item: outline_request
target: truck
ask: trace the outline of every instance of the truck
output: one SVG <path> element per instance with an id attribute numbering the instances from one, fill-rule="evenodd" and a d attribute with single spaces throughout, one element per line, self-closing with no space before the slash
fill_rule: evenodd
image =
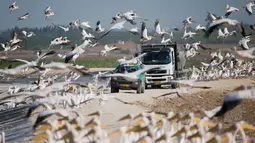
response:
<path id="1" fill-rule="evenodd" d="M 173 88 L 177 88 L 175 83 L 171 83 L 171 80 L 177 79 L 179 74 L 182 70 L 183 69 L 186 62 L 186 58 L 184 58 L 184 53 L 178 51 L 176 42 L 173 44 L 156 44 L 142 45 L 141 48 L 140 54 L 147 53 L 141 60 L 143 69 L 144 68 L 148 68 L 156 66 L 162 66 L 162 68 L 148 71 L 149 72 L 145 72 L 145 88 L 149 88 L 147 87 L 150 86 L 153 88 L 161 88 L 162 85 L 169 85 Z"/>
<path id="2" fill-rule="evenodd" d="M 140 74 L 138 80 L 136 81 L 128 81 L 122 77 L 112 77 L 110 83 L 111 89 L 111 93 L 118 93 L 120 89 L 121 90 L 136 90 L 136 93 L 139 94 L 144 93 L 145 89 L 145 78 L 144 74 Z M 129 73 L 134 72 L 141 69 L 141 66 L 139 65 L 120 65 L 112 72 L 115 73 L 123 73 L 127 72 Z"/>

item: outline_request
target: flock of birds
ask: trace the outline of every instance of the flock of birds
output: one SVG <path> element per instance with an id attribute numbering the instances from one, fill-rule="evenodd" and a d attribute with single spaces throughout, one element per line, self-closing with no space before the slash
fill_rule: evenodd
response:
<path id="1" fill-rule="evenodd" d="M 136 115 L 129 114 L 118 121 L 129 120 L 128 125 L 123 126 L 119 130 L 109 133 L 105 131 L 106 126 L 101 122 L 100 118 L 103 113 L 100 111 L 83 116 L 77 109 L 85 104 L 89 104 L 95 100 L 98 100 L 100 105 L 104 105 L 107 100 L 113 99 L 124 104 L 133 104 L 122 100 L 114 96 L 106 94 L 111 77 L 122 77 L 130 81 L 136 81 L 139 75 L 153 69 L 157 69 L 162 67 L 145 68 L 132 73 L 127 73 L 119 74 L 108 72 L 103 72 L 93 73 L 87 67 L 69 64 L 71 60 L 75 61 L 79 56 L 85 52 L 86 48 L 98 45 L 100 40 L 111 32 L 117 29 L 119 30 L 124 29 L 135 35 L 140 35 L 142 44 L 152 40 L 158 37 L 162 37 L 161 44 L 168 44 L 172 42 L 173 38 L 173 31 L 180 30 L 174 26 L 170 32 L 168 29 L 161 29 L 159 20 L 154 21 L 155 35 L 149 35 L 145 23 L 147 20 L 137 15 L 133 10 L 123 13 L 119 11 L 112 19 L 112 26 L 107 30 L 101 26 L 100 20 L 96 24 L 95 30 L 89 24 L 89 22 L 73 21 L 66 26 L 55 25 L 67 32 L 72 28 L 80 30 L 84 42 L 80 45 L 75 45 L 70 52 L 63 54 L 57 53 L 53 50 L 49 50 L 52 46 L 61 45 L 66 45 L 70 42 L 67 37 L 58 37 L 49 43 L 48 52 L 42 53 L 40 50 L 37 55 L 37 59 L 33 61 L 28 61 L 21 59 L 13 59 L 12 62 L 22 62 L 22 65 L 5 69 L 0 69 L 2 80 L 8 80 L 21 77 L 32 78 L 32 74 L 39 77 L 26 87 L 10 86 L 7 93 L 3 90 L 1 94 L 0 105 L 10 109 L 24 104 L 30 107 L 26 117 L 37 115 L 34 125 L 35 132 L 31 140 L 35 142 L 73 142 L 77 143 L 90 142 L 106 143 L 116 140 L 119 142 L 137 142 L 141 143 L 164 142 L 235 142 L 240 132 L 244 143 L 253 140 L 245 134 L 244 130 L 250 130 L 255 131 L 255 127 L 243 121 L 238 122 L 229 128 L 223 130 L 222 123 L 213 123 L 210 118 L 223 116 L 227 112 L 235 107 L 245 99 L 253 99 L 255 94 L 255 87 L 238 87 L 233 92 L 226 94 L 222 105 L 208 111 L 196 106 L 194 107 L 199 111 L 188 114 L 175 113 L 171 112 L 165 114 L 161 113 L 147 112 Z M 199 24 L 196 28 L 196 32 L 187 31 L 187 27 L 193 23 L 192 17 L 188 17 L 183 21 L 184 29 L 183 39 L 187 40 L 194 37 L 198 32 L 203 32 L 208 39 L 211 33 L 218 29 L 218 38 L 226 38 L 236 34 L 236 31 L 228 31 L 227 26 L 238 27 L 243 37 L 239 40 L 239 45 L 243 50 L 237 50 L 235 46 L 223 57 L 220 51 L 211 53 L 212 58 L 209 64 L 203 62 L 200 70 L 194 66 L 189 80 L 172 80 L 177 84 L 186 86 L 171 90 L 169 94 L 162 95 L 156 98 L 169 95 L 176 93 L 179 97 L 189 103 L 191 103 L 180 95 L 183 93 L 187 93 L 194 87 L 197 80 L 207 80 L 230 77 L 236 77 L 245 75 L 254 76 L 254 61 L 248 61 L 255 59 L 255 48 L 250 48 L 247 44 L 250 40 L 251 33 L 247 34 L 243 25 L 236 20 L 230 19 L 231 13 L 240 11 L 239 9 L 226 5 L 227 10 L 224 17 L 209 13 L 211 18 L 211 22 L 208 27 L 203 27 Z M 8 51 L 13 51 L 19 48 L 22 41 L 19 37 L 18 33 L 14 32 L 11 40 L 2 45 L 6 54 L 1 60 L 7 60 Z M 187 59 L 191 58 L 199 54 L 199 47 L 204 50 L 212 50 L 205 47 L 199 41 L 192 44 L 187 43 L 184 47 L 185 55 Z M 147 54 L 147 52 L 129 60 L 125 58 L 118 60 L 119 65 L 132 64 L 141 64 L 141 58 Z M 50 56 L 56 55 L 66 62 L 57 62 L 43 63 L 42 60 Z M 110 47 L 106 45 L 99 55 L 106 56 L 110 52 L 119 48 L 114 45 Z M 136 19 L 142 20 L 141 25 L 141 33 L 137 27 L 129 29 L 124 28 L 125 24 L 137 25 Z M 246 4 L 245 9 L 249 15 L 252 15 L 252 8 L 255 4 L 255 0 Z M 55 14 L 50 7 L 47 7 L 44 12 L 46 20 Z M 92 77 L 92 82 L 84 83 L 79 82 L 78 79 L 85 76 Z M 11 14 L 20 8 L 15 1 L 9 8 Z M 23 31 L 21 33 L 28 38 L 36 35 L 35 33 Z M 28 13 L 18 18 L 19 21 L 29 19 L 30 15 Z M 48 74 L 52 70 L 61 70 L 61 74 Z M 34 113 L 39 107 L 45 108 L 45 110 Z M 54 120 L 48 119 L 53 115 L 59 116 Z M 1 138 L 4 143 L 5 136 L 3 131 Z M 250 29 L 255 30 L 254 26 L 251 24 Z M 62 73 L 66 69 L 69 73 Z M 209 87 L 199 87 L 204 89 Z M 239 56 L 242 60 L 238 59 Z"/>

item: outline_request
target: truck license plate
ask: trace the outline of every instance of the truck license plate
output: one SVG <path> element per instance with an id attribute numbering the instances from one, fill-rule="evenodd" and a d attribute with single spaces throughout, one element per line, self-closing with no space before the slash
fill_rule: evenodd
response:
<path id="1" fill-rule="evenodd" d="M 155 83 L 156 85 L 162 83 L 159 81 L 154 81 L 154 85 Z"/>
<path id="2" fill-rule="evenodd" d="M 129 87 L 129 85 L 127 84 L 122 84 L 119 86 L 125 87 Z"/>

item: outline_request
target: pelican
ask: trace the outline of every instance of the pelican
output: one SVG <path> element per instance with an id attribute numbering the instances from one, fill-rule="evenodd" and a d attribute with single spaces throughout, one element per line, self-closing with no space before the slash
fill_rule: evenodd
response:
<path id="1" fill-rule="evenodd" d="M 236 31 L 235 30 L 230 32 L 228 30 L 226 26 L 224 29 L 224 34 L 226 37 L 234 35 L 235 37 L 236 35 Z"/>
<path id="2" fill-rule="evenodd" d="M 170 37 L 166 39 L 166 36 L 162 35 L 162 39 L 161 42 L 162 44 L 166 44 L 170 42 L 171 43 L 172 42 Z"/>
<path id="3" fill-rule="evenodd" d="M 91 22 L 87 21 L 85 22 L 81 22 L 80 25 L 86 27 L 90 29 L 92 29 L 92 27 L 88 24 Z"/>
<path id="4" fill-rule="evenodd" d="M 184 26 L 185 29 L 188 25 L 189 25 L 193 23 L 195 23 L 195 21 L 192 21 L 192 17 L 191 16 L 187 18 L 183 21 L 182 22 Z"/>
<path id="5" fill-rule="evenodd" d="M 142 26 L 141 30 L 142 28 L 141 35 L 141 40 L 139 41 L 143 42 L 141 43 L 149 41 L 155 38 L 154 36 L 148 36 L 147 34 L 147 30 L 145 22 L 142 22 Z"/>
<path id="6" fill-rule="evenodd" d="M 144 19 L 142 20 L 146 21 L 148 20 L 138 16 L 137 13 L 131 10 L 132 11 L 129 11 L 123 14 L 122 15 L 121 17 L 125 19 L 125 20 L 129 22 L 133 25 L 136 25 L 135 19 L 137 18 L 140 19 Z"/>
<path id="7" fill-rule="evenodd" d="M 238 50 L 237 52 L 236 47 L 234 47 L 235 52 L 240 56 L 242 57 L 251 59 L 255 59 L 255 48 L 251 48 L 246 50 Z"/>
<path id="8" fill-rule="evenodd" d="M 117 22 L 117 20 L 121 19 L 123 15 L 121 15 L 123 14 L 119 12 L 113 17 L 112 18 L 112 22 L 109 24 L 116 24 Z"/>
<path id="9" fill-rule="evenodd" d="M 52 11 L 51 7 L 47 7 L 44 12 L 45 15 L 45 19 L 47 19 L 51 16 L 55 15 L 55 12 L 52 12 Z"/>
<path id="10" fill-rule="evenodd" d="M 191 45 L 193 49 L 194 47 L 196 51 L 197 49 L 198 51 L 198 47 L 199 47 L 204 50 L 207 50 L 211 48 L 208 48 L 204 47 L 201 43 L 201 41 L 197 42 L 196 42 Z"/>
<path id="11" fill-rule="evenodd" d="M 12 3 L 9 7 L 10 15 L 14 10 L 19 9 L 19 6 L 15 4 L 17 3 L 16 2 Z"/>
<path id="12" fill-rule="evenodd" d="M 248 42 L 250 42 L 250 38 L 248 37 L 244 37 L 240 40 L 239 41 L 239 46 L 240 46 L 245 50 L 246 50 L 250 49 L 248 45 Z"/>
<path id="13" fill-rule="evenodd" d="M 223 25 L 228 25 L 235 26 L 241 24 L 236 20 L 225 18 L 222 19 L 220 19 L 211 23 L 208 27 L 206 31 L 205 36 L 206 37 L 208 38 L 211 33 L 220 26 Z"/>
<path id="14" fill-rule="evenodd" d="M 20 20 L 25 20 L 29 18 L 30 17 L 29 13 L 28 13 L 24 14 L 24 15 L 20 17 L 19 16 L 17 20 L 19 21 Z"/>
<path id="15" fill-rule="evenodd" d="M 35 36 L 34 32 L 27 32 L 23 30 L 22 33 L 25 37 L 29 38 L 33 36 Z"/>
<path id="16" fill-rule="evenodd" d="M 76 28 L 80 26 L 80 20 L 77 20 L 73 21 L 69 23 L 69 27 L 71 27 Z"/>
<path id="17" fill-rule="evenodd" d="M 28 65 L 34 66 L 38 66 L 38 64 L 40 61 L 48 56 L 53 55 L 57 52 L 54 51 L 49 51 L 45 53 L 40 55 L 35 61 L 31 61 L 31 62 L 21 59 L 14 59 L 11 61 L 17 61 L 22 62 Z"/>
<path id="18" fill-rule="evenodd" d="M 106 56 L 108 52 L 119 49 L 119 48 L 114 45 L 111 47 L 110 47 L 107 45 L 105 45 L 104 47 L 104 51 L 103 49 L 100 53 L 102 56 Z"/>
<path id="19" fill-rule="evenodd" d="M 237 105 L 241 103 L 242 100 L 247 99 L 253 99 L 255 98 L 254 93 L 255 95 L 255 90 L 253 87 L 252 89 L 239 91 L 237 92 L 229 93 L 224 96 L 224 100 L 222 106 L 219 106 L 210 111 L 204 111 L 204 112 L 209 118 L 221 116 L 223 115 L 230 110 L 231 110 L 237 106 Z"/>
<path id="20" fill-rule="evenodd" d="M 79 27 L 79 31 L 80 29 L 82 36 L 83 34 L 83 39 L 82 37 L 83 40 L 88 39 L 95 39 L 95 36 L 90 33 L 87 33 L 86 30 L 82 29 L 84 28 Z"/>
<path id="21" fill-rule="evenodd" d="M 230 5 L 226 5 L 223 7 L 227 9 L 227 11 L 225 15 L 226 18 L 228 18 L 231 13 L 237 11 L 239 11 L 239 9 L 234 7 L 228 6 Z"/>
<path id="22" fill-rule="evenodd" d="M 101 27 L 101 23 L 102 22 L 98 21 L 97 20 L 96 27 L 95 31 L 98 33 L 104 32 L 105 30 L 105 29 Z"/>
<path id="23" fill-rule="evenodd" d="M 8 41 L 6 44 L 0 43 L 0 44 L 4 50 L 4 52 L 6 52 L 10 50 L 11 48 L 10 44 L 9 43 Z"/>
<path id="24" fill-rule="evenodd" d="M 206 27 L 203 26 L 202 28 L 199 23 L 195 29 L 197 31 L 202 30 L 204 33 L 206 31 Z"/>
<path id="25" fill-rule="evenodd" d="M 218 32 L 218 34 L 217 38 L 225 38 L 225 34 L 223 32 L 221 28 L 219 28 L 217 34 Z"/>
<path id="26" fill-rule="evenodd" d="M 224 18 L 219 16 L 218 16 L 215 14 L 209 13 L 208 11 L 208 15 L 211 19 L 211 22 L 214 22 L 218 20 Z"/>
<path id="27" fill-rule="evenodd" d="M 160 24 L 158 19 L 156 19 L 154 26 L 156 34 L 155 32 L 155 35 L 157 35 L 170 34 L 167 32 L 169 31 L 165 29 L 161 29 Z"/>
<path id="28" fill-rule="evenodd" d="M 248 14 L 248 15 L 252 15 L 252 11 L 253 13 L 252 8 L 255 4 L 255 1 L 251 1 L 253 2 L 248 2 L 250 3 L 246 4 L 245 9 Z"/>
<path id="29" fill-rule="evenodd" d="M 185 28 L 184 33 L 182 39 L 186 39 L 185 40 L 187 39 L 194 38 L 194 35 L 198 34 L 197 33 L 189 31 L 188 33 L 186 29 Z"/>
<path id="30" fill-rule="evenodd" d="M 120 30 L 124 28 L 124 23 L 125 25 L 126 21 L 122 21 L 120 22 L 115 24 L 101 36 L 100 37 L 100 38 L 96 40 L 100 40 L 101 39 L 112 31 L 114 30 L 118 30 L 116 29 Z M 104 31 L 103 29 L 102 33 Z M 99 27 L 101 27 L 100 25 Z"/>
<path id="31" fill-rule="evenodd" d="M 19 44 L 19 43 L 23 41 L 19 39 L 18 40 L 18 35 L 15 31 L 13 34 L 12 40 L 9 41 L 11 45 L 11 46 Z"/>
<path id="32" fill-rule="evenodd" d="M 153 67 L 141 69 L 134 72 L 128 73 L 126 73 L 122 74 L 124 73 L 120 73 L 108 74 L 103 77 L 122 77 L 129 81 L 137 81 L 138 79 L 141 74 L 146 72 L 150 70 L 161 68 L 163 66 L 156 66 L 158 67 Z"/>
<path id="33" fill-rule="evenodd" d="M 139 35 L 138 29 L 139 31 L 138 27 L 134 27 L 136 28 L 132 28 L 128 30 L 129 32 L 135 35 Z"/>

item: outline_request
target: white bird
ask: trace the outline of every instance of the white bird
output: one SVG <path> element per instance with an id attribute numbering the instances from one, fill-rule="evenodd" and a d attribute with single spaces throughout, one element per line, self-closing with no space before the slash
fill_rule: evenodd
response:
<path id="1" fill-rule="evenodd" d="M 239 46 L 240 46 L 245 50 L 246 50 L 250 49 L 248 45 L 248 42 L 250 42 L 250 38 L 248 37 L 244 37 L 240 40 L 239 41 Z"/>
<path id="2" fill-rule="evenodd" d="M 0 44 L 2 47 L 3 49 L 4 47 L 4 52 L 6 52 L 10 50 L 11 48 L 9 43 L 7 42 L 6 44 L 0 43 Z"/>
<path id="3" fill-rule="evenodd" d="M 19 16 L 17 20 L 19 21 L 20 20 L 25 20 L 29 18 L 30 17 L 29 13 L 28 13 L 24 14 L 24 15 L 20 17 Z"/>
<path id="4" fill-rule="evenodd" d="M 201 43 L 201 41 L 197 42 L 196 42 L 191 45 L 193 49 L 194 48 L 196 50 L 198 50 L 199 47 L 204 50 L 207 50 L 211 48 L 208 48 L 204 47 Z"/>
<path id="5" fill-rule="evenodd" d="M 40 61 L 48 56 L 52 55 L 56 53 L 55 51 L 49 51 L 45 53 L 40 55 L 35 61 L 33 61 L 29 62 L 29 61 L 21 59 L 14 59 L 11 61 L 17 61 L 22 62 L 28 65 L 34 66 L 38 66 L 38 64 Z"/>
<path id="6" fill-rule="evenodd" d="M 101 39 L 112 31 L 115 30 L 120 30 L 124 28 L 124 23 L 125 25 L 126 21 L 122 21 L 120 22 L 115 24 L 101 36 L 100 37 L 100 38 L 96 40 L 100 40 Z M 101 27 L 101 26 L 100 25 L 100 27 Z"/>
<path id="7" fill-rule="evenodd" d="M 131 23 L 132 25 L 136 25 L 135 19 L 144 19 L 142 20 L 147 21 L 147 19 L 145 19 L 137 15 L 137 13 L 131 10 L 127 12 L 123 14 L 122 13 L 122 18 L 123 18 L 127 21 Z"/>
<path id="8" fill-rule="evenodd" d="M 96 27 L 95 31 L 98 33 L 104 32 L 105 30 L 105 29 L 101 27 L 101 23 L 102 22 L 98 21 L 97 20 Z"/>
<path id="9" fill-rule="evenodd" d="M 104 48 L 104 50 L 100 51 L 100 53 L 102 56 L 106 56 L 108 52 L 118 49 L 120 49 L 114 45 L 111 47 L 110 47 L 107 45 L 105 45 Z"/>
<path id="10" fill-rule="evenodd" d="M 234 7 L 228 6 L 230 5 L 226 5 L 223 7 L 227 9 L 225 16 L 227 19 L 231 13 L 237 11 L 239 11 L 239 9 Z"/>
<path id="11" fill-rule="evenodd" d="M 183 21 L 182 22 L 184 26 L 185 30 L 187 26 L 193 23 L 195 23 L 195 21 L 193 21 L 191 16 L 187 18 Z"/>
<path id="12" fill-rule="evenodd" d="M 116 24 L 117 22 L 117 20 L 121 19 L 123 16 L 121 12 L 119 12 L 113 17 L 112 18 L 112 22 L 109 24 Z"/>
<path id="13" fill-rule="evenodd" d="M 162 44 L 166 44 L 170 42 L 171 43 L 172 42 L 170 37 L 166 39 L 165 36 L 162 36 L 161 44 L 162 42 Z"/>
<path id="14" fill-rule="evenodd" d="M 67 39 L 67 37 L 58 37 L 56 38 L 52 41 L 51 42 L 49 48 L 52 46 L 61 45 L 65 45 L 71 42 L 70 41 L 70 40 Z"/>
<path id="15" fill-rule="evenodd" d="M 219 28 L 217 34 L 218 32 L 218 34 L 217 38 L 225 38 L 225 34 L 223 32 L 221 28 Z"/>
<path id="16" fill-rule="evenodd" d="M 255 48 L 251 48 L 246 50 L 236 50 L 236 47 L 234 47 L 234 52 L 240 56 L 244 58 L 253 59 L 255 59 Z"/>
<path id="17" fill-rule="evenodd" d="M 29 38 L 33 36 L 35 36 L 34 32 L 27 32 L 23 30 L 22 33 L 25 37 Z"/>
<path id="18" fill-rule="evenodd" d="M 206 33 L 205 32 L 205 37 L 206 37 L 208 38 L 211 33 L 220 26 L 223 25 L 228 25 L 233 26 L 240 25 L 240 23 L 236 20 L 225 18 L 221 18 L 223 19 L 220 19 L 211 23 L 208 27 Z"/>
<path id="19" fill-rule="evenodd" d="M 81 33 L 83 36 L 82 40 L 83 38 L 83 40 L 88 39 L 95 39 L 95 36 L 90 33 L 87 33 L 86 30 L 81 27 L 79 27 L 79 29 Z"/>
<path id="20" fill-rule="evenodd" d="M 128 30 L 129 32 L 135 35 L 138 35 L 139 34 L 138 29 L 139 31 L 138 27 L 134 27 L 136 28 L 132 28 Z"/>
<path id="21" fill-rule="evenodd" d="M 186 39 L 184 40 L 192 38 L 194 39 L 194 35 L 198 34 L 197 33 L 189 31 L 188 33 L 186 29 L 185 28 L 184 33 L 182 37 L 182 39 Z"/>
<path id="22" fill-rule="evenodd" d="M 233 31 L 229 32 L 226 26 L 224 29 L 224 33 L 225 37 L 232 36 L 232 35 L 236 35 L 236 31 Z"/>
<path id="23" fill-rule="evenodd" d="M 245 9 L 248 14 L 248 15 L 252 15 L 253 12 L 252 7 L 255 6 L 255 1 L 253 1 L 248 3 L 247 3 L 245 7 Z"/>
<path id="24" fill-rule="evenodd" d="M 151 40 L 155 38 L 154 36 L 148 36 L 147 30 L 145 22 L 142 22 L 141 31 L 141 40 L 139 40 L 143 43 Z"/>
<path id="25" fill-rule="evenodd" d="M 92 27 L 88 24 L 91 22 L 87 21 L 85 22 L 81 22 L 80 25 L 83 26 L 88 27 L 86 28 L 92 29 Z"/>
<path id="26" fill-rule="evenodd" d="M 79 55 L 85 52 L 85 50 L 80 46 L 75 45 L 75 46 L 71 52 L 67 53 L 65 59 L 65 63 L 67 63 L 71 60 L 73 60 L 75 64 L 76 59 L 80 56 Z"/>
<path id="27" fill-rule="evenodd" d="M 78 28 L 80 25 L 80 20 L 76 20 L 74 21 L 73 21 L 69 23 L 69 27 Z"/>
<path id="28" fill-rule="evenodd" d="M 202 30 L 204 33 L 206 31 L 206 27 L 203 26 L 202 28 L 200 25 L 201 24 L 198 24 L 195 29 L 197 31 Z"/>
<path id="29" fill-rule="evenodd" d="M 12 39 L 9 41 L 11 45 L 12 47 L 12 45 L 16 45 L 20 43 L 21 42 L 23 41 L 19 39 L 18 38 L 18 34 L 15 32 L 14 31 Z"/>
<path id="30" fill-rule="evenodd" d="M 122 77 L 129 81 L 137 81 L 140 74 L 142 74 L 150 70 L 161 68 L 163 66 L 155 66 L 157 67 L 153 67 L 141 69 L 134 72 L 128 73 L 120 73 L 108 74 L 104 76 L 106 77 Z"/>
<path id="31" fill-rule="evenodd" d="M 168 34 L 169 36 L 168 30 L 166 29 L 161 29 L 160 24 L 158 19 L 156 19 L 154 26 L 155 31 L 155 35 L 159 35 Z"/>
<path id="32" fill-rule="evenodd" d="M 55 12 L 52 12 L 52 11 L 51 7 L 47 7 L 44 12 L 45 15 L 45 19 L 47 19 L 51 16 L 55 15 Z"/>
<path id="33" fill-rule="evenodd" d="M 16 2 L 12 3 L 9 7 L 9 9 L 10 15 L 14 10 L 19 9 L 19 6 L 15 4 L 17 3 Z"/>

